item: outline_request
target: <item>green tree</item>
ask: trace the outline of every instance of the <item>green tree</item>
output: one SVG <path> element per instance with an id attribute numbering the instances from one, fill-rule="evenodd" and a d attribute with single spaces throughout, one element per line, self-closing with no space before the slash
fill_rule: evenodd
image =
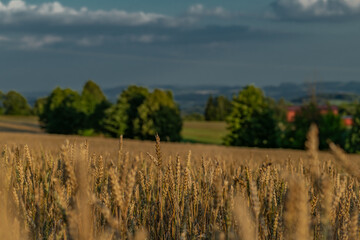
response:
<path id="1" fill-rule="evenodd" d="M 128 118 L 127 114 L 128 104 L 124 103 L 120 103 L 118 99 L 118 102 L 107 109 L 104 114 L 104 118 L 102 119 L 101 124 L 103 127 L 103 131 L 106 135 L 110 135 L 112 137 L 119 137 L 120 135 L 124 135 L 126 130 L 127 130 L 128 126 L 127 127 Z M 129 137 L 127 136 L 125 135 L 125 137 Z"/>
<path id="2" fill-rule="evenodd" d="M 33 111 L 35 115 L 40 116 L 42 114 L 43 114 L 46 103 L 48 98 L 46 97 L 42 97 L 44 98 L 38 98 L 35 103 L 34 106 Z"/>
<path id="3" fill-rule="evenodd" d="M 156 88 L 152 93 L 147 96 L 142 105 L 138 107 L 139 116 L 134 122 L 134 129 L 135 131 L 141 139 L 153 139 L 155 134 L 159 134 L 160 138 L 171 141 L 179 141 L 181 138 L 182 121 L 179 109 L 173 98 L 172 92 L 168 91 L 163 91 Z"/>
<path id="4" fill-rule="evenodd" d="M 277 145 L 278 130 L 273 110 L 270 108 L 269 99 L 266 98 L 261 90 L 253 86 L 247 86 L 234 98 L 232 103 L 233 105 L 232 112 L 227 120 L 229 134 L 225 137 L 224 142 L 227 145 L 257 147 L 276 147 Z"/>
<path id="5" fill-rule="evenodd" d="M 6 115 L 30 115 L 31 113 L 31 108 L 28 103 L 26 99 L 19 93 L 15 91 L 10 91 L 4 96 L 3 105 Z"/>
<path id="6" fill-rule="evenodd" d="M 3 92 L 1 90 L 0 93 L 0 115 L 3 115 L 5 111 L 3 104 L 3 101 L 5 96 Z"/>
<path id="7" fill-rule="evenodd" d="M 163 140 L 176 141 L 180 140 L 180 135 L 182 124 L 179 110 L 173 99 L 171 92 L 156 89 L 151 94 L 146 88 L 134 86 L 130 86 L 129 88 L 122 92 L 118 99 L 117 103 L 108 109 L 105 114 L 105 118 L 103 122 L 104 127 L 107 134 L 116 137 L 122 134 L 127 138 L 144 139 L 153 139 L 157 132 Z"/>
<path id="8" fill-rule="evenodd" d="M 116 137 L 123 135 L 128 138 L 140 138 L 140 133 L 135 131 L 134 126 L 134 121 L 139 118 L 138 108 L 144 101 L 149 94 L 149 92 L 146 88 L 142 87 L 134 86 L 130 86 L 122 92 L 118 99 L 116 104 L 110 107 L 105 113 L 105 117 L 102 122 L 104 129 L 105 133 L 110 135 Z"/>
<path id="9" fill-rule="evenodd" d="M 105 114 L 105 110 L 109 108 L 111 104 L 107 100 L 100 87 L 93 81 L 90 80 L 85 83 L 81 95 L 81 104 L 84 112 L 86 116 L 83 127 L 88 130 L 92 130 L 98 132 L 102 131 L 101 122 Z"/>
<path id="10" fill-rule="evenodd" d="M 85 83 L 81 95 L 81 100 L 83 101 L 84 111 L 89 115 L 91 115 L 95 110 L 98 105 L 104 101 L 106 101 L 106 98 L 99 86 L 94 82 L 94 81 L 90 80 Z"/>
<path id="11" fill-rule="evenodd" d="M 357 105 L 360 104 L 356 101 L 352 102 L 346 103 L 341 103 L 339 106 L 339 113 L 342 115 L 351 115 L 351 116 L 355 114 L 356 112 Z"/>
<path id="12" fill-rule="evenodd" d="M 275 119 L 277 126 L 277 133 L 278 135 L 276 139 L 276 144 L 279 148 L 280 147 L 284 145 L 284 140 L 286 143 L 286 131 L 288 123 L 287 120 L 287 109 L 290 104 L 291 103 L 287 102 L 282 98 L 281 99 L 276 102 L 276 101 L 272 99 L 268 99 L 269 103 L 269 106 L 274 115 L 273 116 Z"/>
<path id="13" fill-rule="evenodd" d="M 43 112 L 40 116 L 40 121 L 42 126 L 46 131 L 50 133 L 69 134 L 76 134 L 80 131 L 84 129 L 84 123 L 86 116 L 84 109 L 82 105 L 81 96 L 77 92 L 70 89 L 55 88 L 47 99 Z"/>

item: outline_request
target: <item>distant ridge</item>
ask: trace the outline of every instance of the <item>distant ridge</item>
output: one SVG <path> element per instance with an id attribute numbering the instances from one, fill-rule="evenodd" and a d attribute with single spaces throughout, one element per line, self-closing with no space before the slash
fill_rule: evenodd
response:
<path id="1" fill-rule="evenodd" d="M 236 94 L 246 85 L 235 85 L 231 86 L 221 85 L 206 85 L 184 86 L 170 85 L 144 85 L 150 89 L 158 88 L 171 90 L 183 113 L 192 113 L 194 112 L 203 113 L 207 99 L 211 95 L 223 95 L 230 98 L 235 94 Z M 353 101 L 359 99 L 360 91 L 360 82 L 353 81 L 349 82 L 329 82 L 324 81 L 316 83 L 316 88 L 317 96 L 323 101 Z M 306 83 L 297 83 L 285 82 L 277 85 L 268 85 L 261 87 L 267 96 L 278 100 L 282 98 L 295 104 L 300 104 L 308 98 L 308 88 Z M 118 96 L 129 85 L 124 85 L 111 88 L 103 88 L 104 93 L 110 101 L 115 102 Z M 37 98 L 47 96 L 52 91 L 40 91 L 36 92 L 21 92 L 28 100 L 31 105 L 33 105 Z"/>

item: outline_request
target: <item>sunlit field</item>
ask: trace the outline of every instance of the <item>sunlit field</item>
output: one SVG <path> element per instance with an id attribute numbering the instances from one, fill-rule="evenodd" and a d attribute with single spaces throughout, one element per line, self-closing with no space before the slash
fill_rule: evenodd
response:
<path id="1" fill-rule="evenodd" d="M 183 0 L 177 1 L 145 0 L 98 1 L 76 0 L 0 0 L 0 240 L 278 240 L 360 240 L 360 103 L 359 32 L 360 0 L 317 0 L 203 1 Z"/>
<path id="2" fill-rule="evenodd" d="M 23 133 L 0 133 L 0 142 L 2 153 L 0 158 L 1 196 L 0 239 L 145 239 L 240 239 L 357 239 L 358 235 L 359 163 L 360 159 L 357 155 L 346 156 L 335 146 L 331 146 L 335 153 L 317 152 L 316 129 L 312 129 L 307 141 L 308 151 L 239 148 L 197 144 L 163 143 L 159 141 L 142 141 L 70 136 Z"/>

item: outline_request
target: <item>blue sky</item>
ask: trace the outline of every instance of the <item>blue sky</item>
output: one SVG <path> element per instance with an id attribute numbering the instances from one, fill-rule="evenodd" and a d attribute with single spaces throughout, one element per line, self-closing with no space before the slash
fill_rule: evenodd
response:
<path id="1" fill-rule="evenodd" d="M 103 87 L 133 84 L 150 85 L 158 84 L 191 85 L 211 84 L 236 85 L 255 84 L 259 86 L 289 82 L 302 82 L 308 80 L 314 71 L 318 72 L 319 81 L 359 81 L 360 71 L 359 65 L 360 61 L 360 0 L 198 0 L 102 0 L 65 0 L 56 2 L 44 0 L 18 0 L 0 1 L 0 90 L 16 89 L 22 91 L 49 90 L 56 86 L 80 88 L 86 80 L 93 79 Z"/>

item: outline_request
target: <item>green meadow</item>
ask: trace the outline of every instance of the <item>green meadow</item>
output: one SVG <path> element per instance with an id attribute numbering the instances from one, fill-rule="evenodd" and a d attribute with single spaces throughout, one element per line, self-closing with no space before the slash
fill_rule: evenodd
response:
<path id="1" fill-rule="evenodd" d="M 221 144 L 222 142 L 223 137 L 225 136 L 227 132 L 226 127 L 226 123 L 224 122 L 217 122 L 195 121 L 185 121 L 183 126 L 182 133 L 182 137 L 184 142 L 194 142 L 198 143 L 217 144 Z"/>

